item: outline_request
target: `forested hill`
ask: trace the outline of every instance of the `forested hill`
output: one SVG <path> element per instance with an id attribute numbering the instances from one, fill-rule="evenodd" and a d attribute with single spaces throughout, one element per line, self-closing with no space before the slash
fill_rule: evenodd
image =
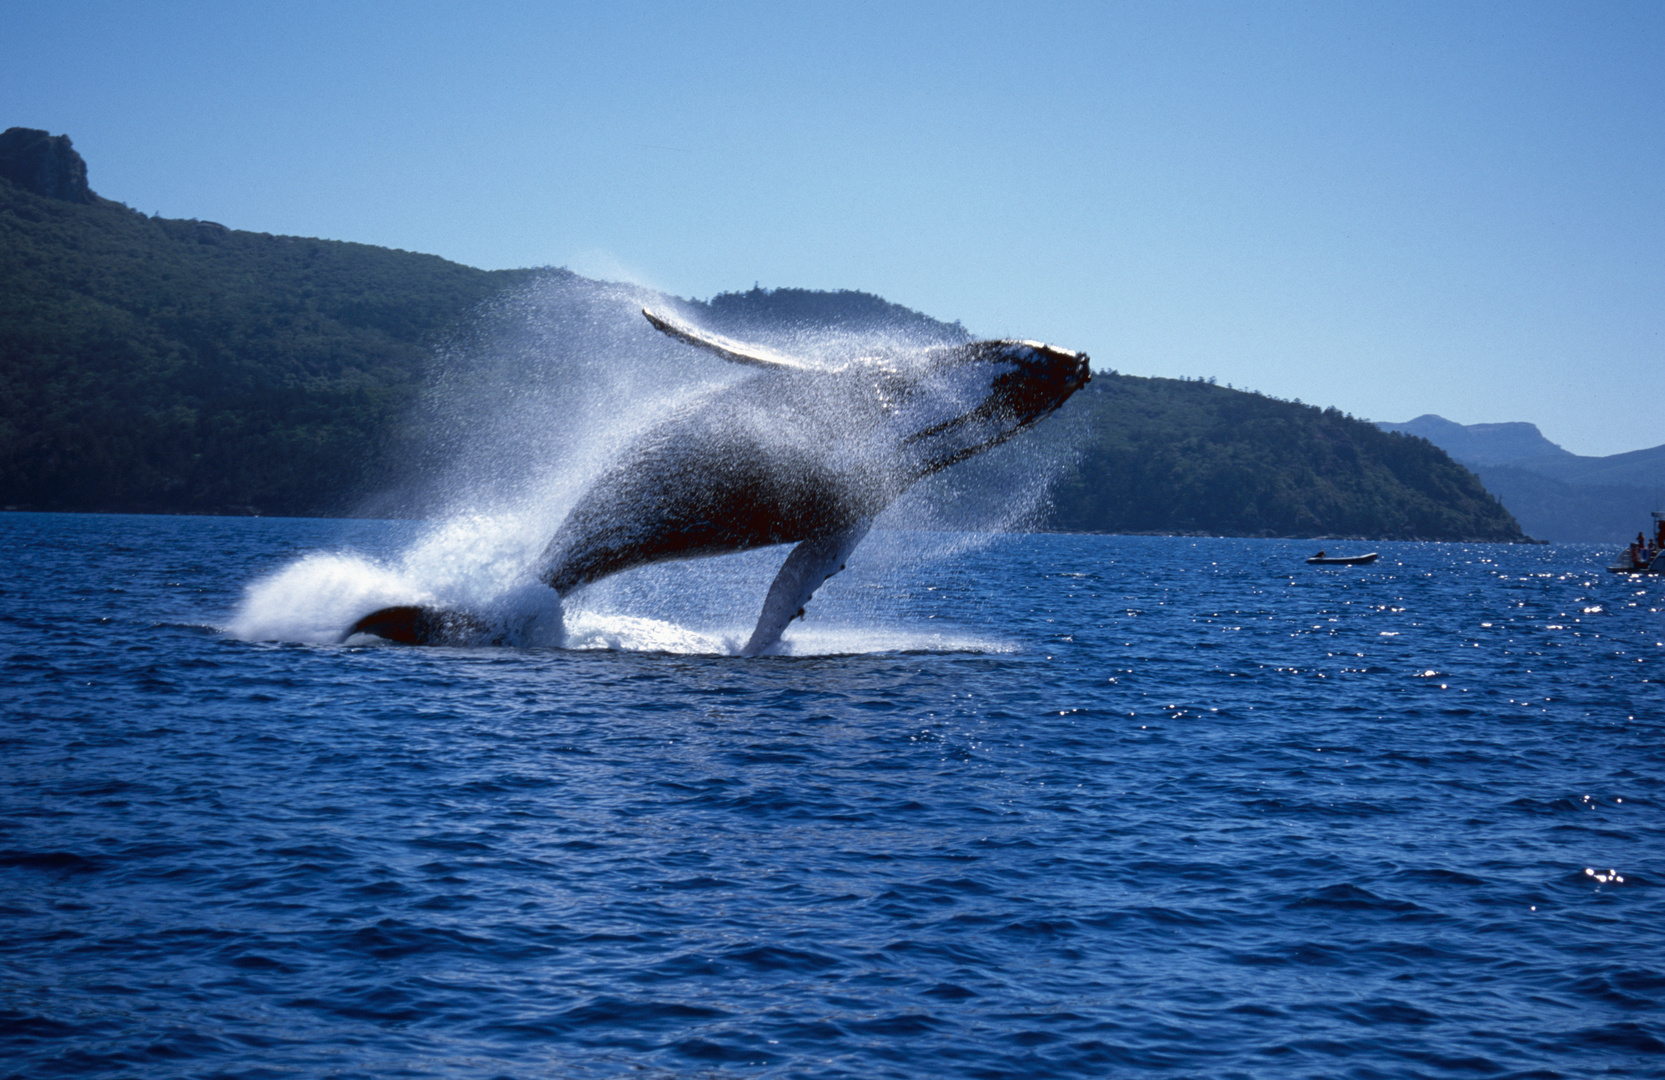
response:
<path id="1" fill-rule="evenodd" d="M 792 288 L 763 289 L 756 286 L 747 292 L 720 294 L 697 306 L 709 327 L 731 334 L 784 330 L 847 331 L 861 333 L 886 332 L 916 341 L 934 343 L 962 343 L 972 340 L 972 335 L 957 322 L 949 324 L 871 294 L 852 290 L 820 291 Z"/>
<path id="2" fill-rule="evenodd" d="M 407 464 L 415 402 L 438 346 L 490 298 L 541 275 L 558 275 L 575 289 L 604 288 L 562 270 L 484 272 L 430 256 L 363 245 L 236 231 L 211 222 L 155 219 L 94 195 L 67 138 L 13 128 L 0 136 L 0 506 L 53 510 L 298 514 L 346 514 L 389 486 Z M 1092 385 L 1069 404 L 1082 445 L 1078 470 L 1062 479 L 1048 527 L 1069 530 L 1448 539 L 1519 540 L 1519 527 L 1472 476 L 1423 439 L 1385 433 L 1339 414 L 1199 383 L 1115 376 L 1100 369 Z M 894 331 L 911 340 L 967 341 L 965 330 L 865 293 L 754 289 L 679 305 L 717 329 Z"/>
<path id="3" fill-rule="evenodd" d="M 429 256 L 364 245 L 242 232 L 209 222 L 156 219 L 97 197 L 85 203 L 38 195 L 0 179 L 0 504 L 69 509 L 225 512 L 247 507 L 282 513 L 337 512 L 377 477 L 379 443 L 412 401 L 434 337 L 524 272 L 485 272 Z"/>
<path id="4" fill-rule="evenodd" d="M 1423 438 L 1388 432 L 1339 412 L 1196 381 L 1134 377 L 1100 372 L 1066 407 L 1082 411 L 1081 424 L 1089 433 L 1075 469 L 1056 489 L 1051 527 L 1073 531 L 1207 535 L 1523 541 L 1520 526 L 1473 474 Z"/>

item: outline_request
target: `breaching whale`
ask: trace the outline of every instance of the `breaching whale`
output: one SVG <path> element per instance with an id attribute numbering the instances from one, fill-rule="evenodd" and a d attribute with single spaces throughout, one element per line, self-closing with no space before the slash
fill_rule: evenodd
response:
<path id="1" fill-rule="evenodd" d="M 821 584 L 842 569 L 878 514 L 920 479 L 1001 443 L 1057 409 L 1091 378 L 1087 355 L 1025 340 L 990 340 L 823 366 L 699 330 L 668 316 L 643 309 L 646 320 L 666 335 L 760 372 L 679 408 L 639 437 L 590 485 L 551 538 L 536 568 L 536 577 L 561 597 L 612 574 L 651 563 L 724 554 L 784 543 L 796 543 L 775 578 L 742 656 L 771 652 Z M 502 641 L 505 631 L 492 619 L 464 611 L 400 605 L 382 609 L 353 622 L 340 640 L 363 633 L 406 644 L 466 644 Z"/>

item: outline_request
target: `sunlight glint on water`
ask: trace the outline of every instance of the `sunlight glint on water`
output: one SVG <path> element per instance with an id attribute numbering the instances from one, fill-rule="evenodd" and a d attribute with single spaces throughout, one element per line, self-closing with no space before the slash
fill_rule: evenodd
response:
<path id="1" fill-rule="evenodd" d="M 0 566 L 0 900 L 10 932 L 0 939 L 0 1076 L 166 1077 L 279 1075 L 948 1077 L 1650 1075 L 1665 1052 L 1664 759 L 1661 586 L 1605 575 L 1599 549 L 1384 543 L 1376 567 L 1307 568 L 1311 545 L 1273 541 L 886 533 L 789 634 L 798 656 L 722 657 L 779 553 L 654 567 L 607 582 L 569 610 L 569 648 L 364 648 L 222 632 L 256 582 L 322 557 L 367 596 L 430 542 L 420 523 L 0 515 L 9 561 Z M 324 626 L 303 585 L 263 600 Z"/>

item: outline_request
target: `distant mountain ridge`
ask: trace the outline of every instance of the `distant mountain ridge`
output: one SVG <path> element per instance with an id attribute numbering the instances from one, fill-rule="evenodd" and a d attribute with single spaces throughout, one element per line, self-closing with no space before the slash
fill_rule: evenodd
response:
<path id="1" fill-rule="evenodd" d="M 610 297 L 618 288 L 555 269 L 486 272 L 425 255 L 349 243 L 245 232 L 209 222 L 152 218 L 94 194 L 67 137 L 13 128 L 0 136 L 0 506 L 54 510 L 328 515 L 351 512 L 422 513 L 420 504 L 368 501 L 442 453 L 416 407 L 441 349 L 501 299 L 552 279 L 579 296 Z M 1093 385 L 1035 438 L 1082 440 L 1042 527 L 1069 530 L 1520 541 L 1521 528 L 1473 476 L 1424 440 L 1387 433 L 1340 413 L 1196 382 L 1121 376 L 1100 366 Z M 862 292 L 756 288 L 703 301 L 661 298 L 714 329 L 791 339 L 796 334 L 878 333 L 916 344 L 968 341 L 967 330 Z M 535 352 L 508 361 L 535 364 Z"/>
<path id="2" fill-rule="evenodd" d="M 1381 429 L 1424 437 L 1476 472 L 1489 490 L 1504 501 L 1530 535 L 1557 542 L 1620 543 L 1647 521 L 1650 510 L 1665 509 L 1665 445 L 1603 457 L 1577 456 L 1544 437 L 1534 424 L 1522 422 L 1462 425 L 1429 413 L 1404 423 L 1377 422 Z"/>
<path id="3" fill-rule="evenodd" d="M 1490 465 L 1543 457 L 1573 457 L 1570 453 L 1543 436 L 1535 424 L 1522 422 L 1462 425 L 1433 414 L 1425 414 L 1410 421 L 1400 424 L 1380 422 L 1376 425 L 1386 431 L 1397 431 L 1426 438 L 1464 463 Z"/>

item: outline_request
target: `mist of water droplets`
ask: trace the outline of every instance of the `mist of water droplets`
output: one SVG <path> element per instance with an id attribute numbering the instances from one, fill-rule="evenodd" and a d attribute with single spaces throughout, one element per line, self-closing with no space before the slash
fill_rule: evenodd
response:
<path id="1" fill-rule="evenodd" d="M 382 606 L 416 604 L 468 611 L 493 623 L 511 645 L 731 654 L 745 640 L 786 547 L 636 569 L 581 590 L 562 603 L 534 578 L 543 548 L 580 495 L 637 437 L 681 406 L 760 374 L 664 337 L 642 319 L 644 305 L 698 324 L 702 309 L 635 286 L 598 283 L 556 271 L 498 299 L 443 348 L 411 422 L 414 437 L 401 504 L 419 508 L 426 524 L 402 551 L 374 556 L 348 550 L 313 552 L 251 584 L 227 631 L 242 639 L 334 643 L 354 620 Z M 1033 432 L 919 483 L 884 512 L 843 573 L 821 588 L 807 621 L 795 623 L 784 644 L 788 652 L 847 652 L 968 647 L 978 636 L 890 625 L 880 583 L 930 573 L 930 563 L 1035 520 L 1070 450 L 1056 417 L 1046 438 Z M 868 355 L 907 358 L 944 342 L 884 329 L 854 334 L 800 326 L 747 329 L 747 339 L 821 365 L 837 366 Z M 779 423 L 760 412 L 752 423 Z"/>

